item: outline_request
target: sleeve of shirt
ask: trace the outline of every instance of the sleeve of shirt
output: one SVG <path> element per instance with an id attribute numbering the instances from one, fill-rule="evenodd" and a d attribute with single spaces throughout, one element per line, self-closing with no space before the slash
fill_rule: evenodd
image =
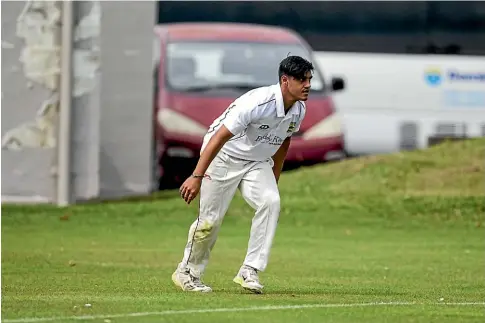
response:
<path id="1" fill-rule="evenodd" d="M 234 135 L 239 134 L 247 128 L 249 124 L 258 119 L 258 113 L 257 104 L 251 101 L 253 100 L 243 100 L 245 101 L 236 102 L 230 107 L 228 109 L 227 114 L 223 121 L 223 125 Z"/>
<path id="2" fill-rule="evenodd" d="M 305 116 L 306 112 L 306 107 L 303 102 L 302 104 L 300 101 L 301 107 L 300 105 L 300 110 L 299 117 L 294 129 L 288 136 L 289 137 L 291 137 L 293 133 L 299 132 L 301 124 Z"/>

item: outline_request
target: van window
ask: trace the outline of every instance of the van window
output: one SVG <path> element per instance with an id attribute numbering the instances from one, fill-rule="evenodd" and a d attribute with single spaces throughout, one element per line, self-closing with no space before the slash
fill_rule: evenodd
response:
<path id="1" fill-rule="evenodd" d="M 437 2 L 430 2 L 427 4 L 428 10 L 428 22 L 427 27 L 429 42 L 431 46 L 437 53 L 446 54 L 485 55 L 485 2 L 481 1 L 452 1 L 448 2 L 444 1 Z"/>

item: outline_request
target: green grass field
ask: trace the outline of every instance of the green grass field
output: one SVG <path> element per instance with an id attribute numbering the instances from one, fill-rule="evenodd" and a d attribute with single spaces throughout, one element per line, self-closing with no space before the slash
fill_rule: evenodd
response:
<path id="1" fill-rule="evenodd" d="M 162 192 L 149 198 L 109 203 L 80 205 L 64 209 L 47 206 L 2 206 L 2 318 L 3 322 L 207 322 L 471 322 L 485 322 L 485 208 L 484 204 L 485 172 L 485 139 L 443 144 L 425 151 L 362 158 L 286 172 L 281 179 L 282 212 L 268 268 L 260 277 L 265 286 L 263 295 L 249 294 L 231 281 L 244 258 L 253 213 L 238 194 L 225 219 L 204 280 L 215 290 L 209 294 L 183 293 L 172 285 L 171 274 L 181 258 L 189 227 L 197 214 L 197 202 L 187 206 L 178 196 L 176 191 Z"/>

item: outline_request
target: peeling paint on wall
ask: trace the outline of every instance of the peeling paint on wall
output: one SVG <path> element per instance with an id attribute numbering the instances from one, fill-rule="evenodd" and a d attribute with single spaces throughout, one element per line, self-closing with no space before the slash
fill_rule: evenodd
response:
<path id="1" fill-rule="evenodd" d="M 60 70 L 60 47 L 59 38 L 61 30 L 61 11 L 55 1 L 28 1 L 17 19 L 17 36 L 23 39 L 25 44 L 21 52 L 19 60 L 23 65 L 24 75 L 32 82 L 52 91 L 56 91 L 59 85 L 58 82 Z"/>
<path id="2" fill-rule="evenodd" d="M 57 94 L 54 94 L 51 98 L 43 102 L 41 108 L 38 110 L 37 115 L 34 121 L 24 123 L 8 131 L 2 140 L 2 147 L 11 150 L 20 150 L 24 148 L 50 148 L 55 147 L 55 143 L 56 133 L 55 135 L 57 116 L 57 109 L 59 101 Z"/>
<path id="3" fill-rule="evenodd" d="M 28 81 L 26 88 L 39 86 L 50 91 L 51 95 L 47 100 L 39 103 L 40 107 L 34 120 L 26 122 L 6 132 L 2 140 L 2 149 L 19 150 L 26 148 L 54 148 L 56 144 L 56 124 L 59 108 L 60 47 L 61 19 L 61 1 L 38 1 L 32 0 L 27 2 L 17 19 L 17 37 L 23 39 L 24 43 L 19 59 L 23 66 L 22 70 Z M 95 79 L 100 64 L 99 55 L 99 48 L 93 47 L 89 49 L 73 49 L 73 63 L 75 67 L 73 71 L 73 96 L 78 97 L 94 91 Z M 101 10 L 99 1 L 92 1 L 93 5 L 91 11 L 81 19 L 74 29 L 74 41 L 88 40 L 95 37 L 99 37 L 101 29 Z M 2 47 L 9 48 L 7 43 L 2 42 Z"/>
<path id="4" fill-rule="evenodd" d="M 75 52 L 85 54 L 76 54 L 74 70 L 76 85 L 74 94 L 87 93 L 79 97 L 74 97 L 72 102 L 71 157 L 71 184 L 73 199 L 79 201 L 100 198 L 129 196 L 149 193 L 152 187 L 152 141 L 153 107 L 153 79 L 152 56 L 153 28 L 156 3 L 149 1 L 136 2 L 104 1 L 75 1 L 73 38 Z M 30 202 L 55 202 L 57 190 L 57 148 L 27 148 L 26 143 L 30 141 L 33 147 L 55 147 L 55 142 L 38 139 L 55 139 L 57 134 L 54 124 L 57 114 L 58 99 L 55 92 L 25 76 L 25 65 L 19 59 L 23 49 L 29 44 L 17 34 L 17 19 L 23 10 L 30 15 L 32 4 L 42 5 L 41 1 L 31 2 L 28 8 L 25 1 L 2 1 L 2 61 L 4 65 L 2 71 L 2 138 L 9 129 L 11 139 L 18 138 L 18 142 L 12 140 L 9 145 L 13 150 L 2 150 L 2 201 L 19 203 Z M 89 89 L 94 74 L 94 91 Z M 97 23 L 101 16 L 101 31 Z"/>
<path id="5" fill-rule="evenodd" d="M 91 44 L 88 49 L 82 49 L 75 46 L 73 53 L 74 74 L 73 95 L 75 97 L 79 97 L 92 92 L 94 88 L 96 80 L 96 76 L 99 70 L 100 64 L 100 49 L 95 44 Z M 74 42 L 78 43 L 82 41 L 91 41 L 99 38 L 101 33 L 101 6 L 99 1 L 90 1 L 92 4 L 91 11 L 81 19 L 74 29 Z"/>
<path id="6" fill-rule="evenodd" d="M 3 40 L 1 42 L 1 48 L 4 49 L 13 49 L 14 47 L 15 46 L 11 43 Z"/>
<path id="7" fill-rule="evenodd" d="M 100 36 L 101 9 L 100 1 L 93 1 L 92 9 L 89 14 L 82 18 L 78 24 L 76 29 L 74 32 L 74 41 L 76 41 L 95 38 Z"/>

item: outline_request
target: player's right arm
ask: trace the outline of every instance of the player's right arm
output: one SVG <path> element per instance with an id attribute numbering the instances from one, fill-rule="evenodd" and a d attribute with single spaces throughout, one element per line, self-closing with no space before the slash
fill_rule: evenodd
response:
<path id="1" fill-rule="evenodd" d="M 235 135 L 229 131 L 227 127 L 223 124 L 210 139 L 202 153 L 193 174 L 198 178 L 202 178 L 209 166 L 212 161 L 219 152 L 223 146 L 228 140 Z"/>
<path id="2" fill-rule="evenodd" d="M 223 146 L 233 135 L 224 124 L 223 124 L 211 138 L 202 152 L 195 169 L 193 173 L 182 185 L 180 189 L 180 193 L 183 199 L 189 204 L 196 197 L 200 190 L 201 183 L 206 171 L 214 158 L 219 152 Z"/>
<path id="3" fill-rule="evenodd" d="M 181 197 L 189 204 L 197 195 L 199 193 L 202 180 L 206 172 L 212 161 L 227 141 L 237 134 L 245 130 L 252 121 L 258 118 L 256 109 L 254 108 L 258 105 L 248 100 L 245 102 L 238 102 L 226 112 L 227 113 L 221 122 L 222 124 L 216 132 L 211 138 L 202 152 L 192 176 L 189 177 L 183 184 L 180 189 Z"/>

